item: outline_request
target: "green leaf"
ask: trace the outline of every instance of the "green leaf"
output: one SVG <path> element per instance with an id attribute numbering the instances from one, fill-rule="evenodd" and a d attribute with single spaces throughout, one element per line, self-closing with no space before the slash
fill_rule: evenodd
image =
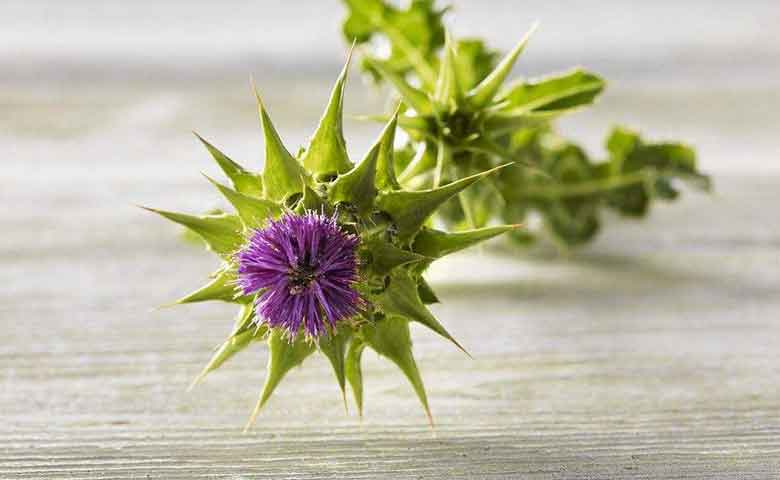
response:
<path id="1" fill-rule="evenodd" d="M 301 178 L 306 176 L 306 172 L 295 158 L 289 152 L 284 145 L 269 116 L 257 91 L 255 89 L 258 110 L 265 138 L 265 165 L 263 173 L 263 185 L 266 198 L 276 201 L 283 201 L 291 195 L 302 191 Z"/>
<path id="2" fill-rule="evenodd" d="M 501 166 L 464 178 L 435 189 L 416 191 L 395 191 L 380 194 L 377 201 L 378 208 L 390 215 L 397 227 L 399 238 L 403 240 L 407 240 L 414 236 L 427 219 L 445 202 L 461 191 L 483 178 L 506 166 Z"/>
<path id="3" fill-rule="evenodd" d="M 403 75 L 413 69 L 425 85 L 431 86 L 435 83 L 436 73 L 432 65 L 436 62 L 436 51 L 444 44 L 444 28 L 440 19 L 445 10 L 435 10 L 435 0 L 412 0 L 407 8 L 403 10 L 381 0 L 343 0 L 350 13 L 343 26 L 343 31 L 348 40 L 364 44 L 377 34 L 383 34 L 390 44 L 390 55 L 384 62 L 389 68 Z"/>
<path id="4" fill-rule="evenodd" d="M 322 212 L 328 215 L 332 212 L 331 208 L 319 194 L 309 186 L 304 183 L 303 190 L 303 196 L 295 212 L 301 214 L 307 211 Z"/>
<path id="5" fill-rule="evenodd" d="M 276 203 L 266 199 L 245 195 L 217 182 L 204 174 L 209 182 L 216 186 L 221 193 L 231 204 L 236 210 L 240 219 L 246 228 L 260 228 L 264 226 L 267 220 L 277 218 L 283 213 L 283 209 Z"/>
<path id="6" fill-rule="evenodd" d="M 390 274 L 389 284 L 385 290 L 377 296 L 376 302 L 387 316 L 399 316 L 422 324 L 450 341 L 461 350 L 468 355 L 467 351 L 459 344 L 430 312 L 421 301 L 418 292 L 418 284 L 406 270 L 397 269 Z"/>
<path id="7" fill-rule="evenodd" d="M 455 109 L 462 101 L 463 93 L 458 82 L 458 75 L 456 61 L 456 54 L 450 36 L 446 34 L 446 39 L 444 49 L 444 58 L 441 63 L 434 95 L 434 99 L 439 107 L 445 107 L 449 109 Z"/>
<path id="8" fill-rule="evenodd" d="M 366 324 L 361 330 L 367 344 L 379 354 L 393 361 L 404 374 L 412 385 L 422 405 L 431 427 L 433 422 L 424 385 L 412 352 L 412 343 L 407 320 L 400 318 L 387 317 L 378 321 Z"/>
<path id="9" fill-rule="evenodd" d="M 432 142 L 426 142 L 419 143 L 414 156 L 408 165 L 402 172 L 399 179 L 405 184 L 417 177 L 431 171 L 436 166 L 438 149 Z"/>
<path id="10" fill-rule="evenodd" d="M 269 353 L 266 377 L 262 392 L 254 410 L 244 430 L 249 430 L 255 422 L 258 415 L 280 382 L 291 369 L 301 364 L 315 349 L 314 345 L 306 341 L 301 334 L 291 343 L 284 337 L 284 333 L 279 329 L 272 329 L 268 338 L 268 345 Z"/>
<path id="11" fill-rule="evenodd" d="M 352 390 L 358 411 L 359 416 L 362 418 L 363 412 L 363 382 L 361 361 L 363 352 L 366 345 L 363 339 L 357 336 L 353 336 L 349 345 L 345 361 L 344 371 L 346 380 L 348 381 Z"/>
<path id="12" fill-rule="evenodd" d="M 237 302 L 240 294 L 235 284 L 236 278 L 236 272 L 232 269 L 225 268 L 218 271 L 213 277 L 210 282 L 197 290 L 176 301 L 175 304 L 184 304 L 208 301 L 222 301 L 232 303 Z"/>
<path id="13" fill-rule="evenodd" d="M 215 370 L 236 354 L 248 346 L 252 341 L 263 337 L 267 330 L 265 326 L 261 325 L 234 331 L 231 335 L 215 352 L 208 363 L 200 373 L 189 386 L 188 390 L 192 389 L 200 383 L 211 372 Z M 238 315 L 237 322 L 247 325 L 251 324 L 254 316 L 253 305 L 244 305 Z"/>
<path id="14" fill-rule="evenodd" d="M 490 74 L 468 93 L 468 98 L 471 105 L 476 108 L 480 108 L 489 104 L 494 98 L 512 69 L 517 59 L 524 49 L 531 36 L 537 28 L 537 24 L 534 24 L 512 51 L 507 54 Z"/>
<path id="15" fill-rule="evenodd" d="M 369 258 L 367 260 L 367 268 L 373 273 L 380 276 L 384 276 L 397 267 L 419 262 L 430 262 L 432 259 L 416 253 L 401 249 L 381 239 L 375 238 L 364 240 L 362 244 Z"/>
<path id="16" fill-rule="evenodd" d="M 427 228 L 423 228 L 415 238 L 412 249 L 419 254 L 432 258 L 439 258 L 470 247 L 477 244 L 518 228 L 518 225 L 505 225 L 503 226 L 487 227 L 465 231 L 451 233 Z"/>
<path id="17" fill-rule="evenodd" d="M 562 74 L 528 82 L 524 81 L 510 88 L 504 99 L 505 104 L 502 109 L 504 115 L 520 116 L 535 112 L 545 112 L 557 114 L 586 105 L 592 104 L 596 96 L 604 90 L 605 82 L 600 76 L 578 69 L 573 71 Z"/>
<path id="18" fill-rule="evenodd" d="M 331 334 L 319 338 L 319 350 L 327 357 L 331 364 L 342 394 L 345 410 L 347 410 L 347 406 L 345 388 L 345 381 L 346 377 L 345 370 L 345 357 L 347 353 L 347 346 L 353 333 L 351 325 L 342 325 L 337 329 L 335 334 Z"/>
<path id="19" fill-rule="evenodd" d="M 246 170 L 204 139 L 198 133 L 193 132 L 197 138 L 201 141 L 226 175 L 231 181 L 236 190 L 247 195 L 258 197 L 262 195 L 262 177 Z"/>
<path id="20" fill-rule="evenodd" d="M 343 102 L 344 90 L 350 61 L 349 57 L 332 91 L 328 105 L 310 142 L 309 146 L 303 155 L 302 162 L 306 169 L 320 175 L 327 175 L 343 173 L 349 171 L 352 167 L 352 163 L 349 159 L 343 135 L 342 119 L 343 115 Z"/>
<path id="21" fill-rule="evenodd" d="M 187 228 L 202 238 L 206 244 L 207 249 L 224 256 L 231 255 L 237 251 L 243 243 L 244 239 L 241 233 L 243 227 L 239 218 L 235 215 L 212 215 L 196 216 L 180 213 L 172 212 L 144 207 L 140 207 L 164 217 Z"/>

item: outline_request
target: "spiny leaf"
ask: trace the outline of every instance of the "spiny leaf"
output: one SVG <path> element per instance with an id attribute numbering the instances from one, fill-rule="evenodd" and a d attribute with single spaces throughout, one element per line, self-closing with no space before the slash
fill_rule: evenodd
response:
<path id="1" fill-rule="evenodd" d="M 234 329 L 230 336 L 215 352 L 209 362 L 189 386 L 188 390 L 192 390 L 197 385 L 211 372 L 217 369 L 228 360 L 247 346 L 255 339 L 260 338 L 266 333 L 266 326 L 260 326 L 260 327 L 248 329 Z M 237 318 L 237 323 L 246 324 L 250 324 L 254 316 L 253 307 L 251 304 L 242 307 Z"/>
<path id="2" fill-rule="evenodd" d="M 437 154 L 438 150 L 436 146 L 431 142 L 426 141 L 418 145 L 417 149 L 413 158 L 400 175 L 400 181 L 405 184 L 414 178 L 428 172 L 435 167 L 437 160 Z"/>
<path id="3" fill-rule="evenodd" d="M 435 189 L 416 191 L 395 191 L 380 194 L 377 201 L 377 206 L 383 211 L 389 214 L 397 226 L 399 238 L 403 240 L 408 240 L 414 235 L 431 215 L 445 202 L 461 191 L 487 175 L 491 174 L 507 165 L 503 165 L 487 171 L 464 178 Z"/>
<path id="4" fill-rule="evenodd" d="M 263 226 L 267 220 L 277 218 L 282 214 L 283 210 L 278 204 L 266 199 L 248 196 L 243 194 L 217 182 L 204 174 L 204 175 L 212 184 L 216 186 L 225 198 L 233 205 L 246 228 L 259 228 Z"/>
<path id="5" fill-rule="evenodd" d="M 301 178 L 305 176 L 306 172 L 295 158 L 289 152 L 284 145 L 269 116 L 259 95 L 255 89 L 258 110 L 265 138 L 265 165 L 263 173 L 263 184 L 266 198 L 276 201 L 283 201 L 292 194 L 301 193 Z"/>
<path id="6" fill-rule="evenodd" d="M 388 358 L 398 366 L 412 385 L 423 407 L 431 427 L 433 422 L 424 385 L 412 352 L 412 343 L 407 320 L 395 317 L 388 317 L 381 320 L 366 324 L 361 330 L 367 344 L 379 354 Z"/>
<path id="7" fill-rule="evenodd" d="M 519 227 L 518 225 L 505 225 L 503 226 L 488 227 L 465 231 L 449 233 L 433 229 L 423 228 L 415 238 L 413 245 L 413 251 L 432 258 L 440 258 L 447 255 L 467 248 L 515 229 Z"/>
<path id="8" fill-rule="evenodd" d="M 456 46 L 457 60 L 456 64 L 458 73 L 459 84 L 461 88 L 467 91 L 474 87 L 488 75 L 494 68 L 500 54 L 492 49 L 488 48 L 482 40 L 478 39 L 459 39 Z"/>
<path id="9" fill-rule="evenodd" d="M 507 54 L 490 74 L 468 93 L 468 98 L 472 106 L 476 108 L 483 107 L 490 103 L 498 92 L 506 78 L 511 71 L 517 59 L 524 49 L 530 37 L 537 28 L 538 24 L 534 24 L 512 51 Z"/>
<path id="10" fill-rule="evenodd" d="M 301 364 L 315 349 L 314 345 L 308 342 L 301 335 L 291 343 L 284 336 L 283 332 L 278 329 L 272 329 L 268 339 L 268 345 L 269 353 L 266 377 L 262 392 L 254 410 L 245 428 L 247 432 L 254 423 L 259 413 L 285 375 L 293 368 Z"/>
<path id="11" fill-rule="evenodd" d="M 347 345 L 353 333 L 352 327 L 348 325 L 343 325 L 336 330 L 335 334 L 330 334 L 319 339 L 319 347 L 323 354 L 327 357 L 331 364 L 342 394 L 345 410 L 346 412 L 347 406 L 345 388 L 345 360 Z"/>
<path id="12" fill-rule="evenodd" d="M 202 238 L 209 250 L 221 255 L 231 255 L 243 244 L 242 227 L 240 219 L 235 215 L 211 215 L 197 216 L 143 207 L 146 210 L 156 213 L 174 222 L 184 226 Z"/>
<path id="13" fill-rule="evenodd" d="M 502 109 L 502 113 L 515 116 L 527 114 L 531 112 L 548 112 L 557 114 L 592 103 L 596 96 L 603 91 L 605 84 L 604 80 L 598 76 L 580 69 L 562 74 L 528 82 L 524 81 L 510 88 L 503 100 L 505 104 Z"/>
<path id="14" fill-rule="evenodd" d="M 259 197 L 262 193 L 262 180 L 261 176 L 248 171 L 227 156 L 211 144 L 205 140 L 198 134 L 193 132 L 198 139 L 200 140 L 223 171 L 233 184 L 236 190 L 247 195 Z"/>
<path id="15" fill-rule="evenodd" d="M 406 270 L 397 269 L 390 274 L 390 282 L 384 292 L 377 296 L 377 303 L 387 316 L 400 316 L 421 323 L 443 337 L 449 340 L 461 350 L 468 355 L 467 351 L 459 344 L 430 312 L 421 301 L 418 292 L 418 285 Z"/>
<path id="16" fill-rule="evenodd" d="M 297 213 L 301 214 L 308 211 L 322 212 L 328 216 L 331 212 L 331 208 L 320 195 L 304 182 L 303 187 L 303 196 L 296 211 Z"/>
<path id="17" fill-rule="evenodd" d="M 366 345 L 363 339 L 357 336 L 353 336 L 348 349 L 345 361 L 345 366 L 344 371 L 346 380 L 348 381 L 352 390 L 358 411 L 359 416 L 362 418 L 363 412 L 363 384 L 361 360 L 363 351 Z"/>
<path id="18" fill-rule="evenodd" d="M 349 57 L 332 91 L 329 103 L 311 140 L 309 146 L 303 155 L 302 162 L 306 169 L 317 174 L 325 175 L 348 172 L 352 167 L 352 162 L 349 160 L 343 135 L 342 119 L 343 115 L 343 102 L 344 88 L 348 72 L 351 55 L 351 50 Z"/>
<path id="19" fill-rule="evenodd" d="M 399 104 L 390 120 L 386 125 L 380 136 L 380 147 L 377 159 L 375 184 L 378 190 L 382 191 L 387 190 L 394 190 L 400 188 L 395 172 L 394 149 L 395 134 L 397 126 L 400 106 Z"/>
<path id="20" fill-rule="evenodd" d="M 427 262 L 432 260 L 432 259 L 416 253 L 401 249 L 381 239 L 375 238 L 363 241 L 364 251 L 372 257 L 368 263 L 370 271 L 376 275 L 384 276 L 397 267 L 418 262 Z"/>
<path id="21" fill-rule="evenodd" d="M 240 294 L 235 286 L 236 275 L 235 271 L 230 269 L 221 269 L 210 282 L 197 290 L 176 301 L 175 304 L 182 304 L 212 301 L 237 302 L 237 296 Z"/>
<path id="22" fill-rule="evenodd" d="M 372 209 L 377 192 L 375 183 L 377 162 L 380 149 L 380 141 L 373 145 L 364 159 L 350 171 L 339 176 L 333 183 L 329 191 L 329 199 L 335 204 L 346 202 L 356 207 L 359 214 L 364 215 Z"/>

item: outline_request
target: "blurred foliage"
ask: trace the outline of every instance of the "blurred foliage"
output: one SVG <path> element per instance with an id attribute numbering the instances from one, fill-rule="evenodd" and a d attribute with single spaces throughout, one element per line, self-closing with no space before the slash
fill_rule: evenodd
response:
<path id="1" fill-rule="evenodd" d="M 602 212 L 609 209 L 625 217 L 640 218 L 647 214 L 654 198 L 669 201 L 677 199 L 681 181 L 703 190 L 710 190 L 709 178 L 698 171 L 694 149 L 680 143 L 646 143 L 636 132 L 617 126 L 606 139 L 608 158 L 593 160 L 582 147 L 555 132 L 554 119 L 591 105 L 605 88 L 605 80 L 593 73 L 578 69 L 534 79 L 521 78 L 506 86 L 506 80 L 534 30 L 528 32 L 513 50 L 502 57 L 479 39 L 451 39 L 442 21 L 448 7 L 437 7 L 435 0 L 413 0 L 403 8 L 382 0 L 344 0 L 348 13 L 343 26 L 344 36 L 360 46 L 363 68 L 375 81 L 391 83 L 403 105 L 398 125 L 408 133 L 408 142 L 400 148 L 395 160 L 401 183 L 412 189 L 434 188 L 498 165 L 514 162 L 515 166 L 507 168 L 454 198 L 439 211 L 439 218 L 450 228 L 480 228 L 496 222 L 525 223 L 532 214 L 541 218 L 541 226 L 530 231 L 514 231 L 511 237 L 524 246 L 544 232 L 563 248 L 581 245 L 593 239 L 600 229 Z"/>

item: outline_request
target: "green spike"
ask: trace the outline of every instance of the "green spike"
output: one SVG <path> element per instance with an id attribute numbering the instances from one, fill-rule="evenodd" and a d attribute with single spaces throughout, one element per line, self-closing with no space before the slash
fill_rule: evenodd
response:
<path id="1" fill-rule="evenodd" d="M 330 214 L 332 210 L 322 197 L 303 181 L 303 196 L 296 211 L 297 213 L 301 214 L 307 211 L 323 212 L 326 214 Z"/>
<path id="2" fill-rule="evenodd" d="M 158 214 L 174 222 L 184 226 L 202 238 L 205 242 L 208 249 L 220 255 L 232 255 L 242 244 L 244 239 L 241 233 L 242 229 L 242 223 L 236 215 L 212 215 L 196 216 L 144 207 L 140 207 Z"/>
<path id="3" fill-rule="evenodd" d="M 200 140 L 223 171 L 233 184 L 236 190 L 244 194 L 258 197 L 262 195 L 262 180 L 261 176 L 250 172 L 245 169 L 204 139 L 198 133 L 193 132 L 196 137 Z"/>
<path id="4" fill-rule="evenodd" d="M 301 364 L 315 349 L 314 345 L 306 341 L 301 335 L 292 342 L 285 338 L 283 332 L 278 329 L 273 329 L 268 337 L 268 345 L 269 353 L 266 377 L 262 392 L 253 412 L 245 428 L 247 432 L 254 424 L 259 413 L 285 375 L 293 368 Z"/>
<path id="5" fill-rule="evenodd" d="M 381 239 L 373 238 L 363 242 L 366 252 L 369 252 L 371 256 L 369 267 L 372 273 L 383 276 L 389 273 L 395 268 L 404 265 L 421 262 L 431 262 L 433 259 L 416 253 L 401 249 Z"/>
<path id="6" fill-rule="evenodd" d="M 367 344 L 379 354 L 388 358 L 398 366 L 412 385 L 422 405 L 429 422 L 433 427 L 433 420 L 428 403 L 426 391 L 417 365 L 412 352 L 412 343 L 409 328 L 408 321 L 401 318 L 389 317 L 366 325 L 361 329 Z"/>
<path id="7" fill-rule="evenodd" d="M 395 191 L 380 194 L 377 201 L 377 206 L 383 211 L 390 215 L 398 229 L 398 235 L 401 240 L 408 240 L 414 235 L 439 206 L 461 191 L 468 187 L 485 176 L 493 173 L 510 164 L 507 164 L 461 179 L 441 187 L 429 190 L 413 191 Z"/>
<path id="8" fill-rule="evenodd" d="M 259 228 L 263 226 L 267 220 L 277 218 L 283 213 L 283 209 L 277 204 L 269 200 L 245 195 L 226 186 L 221 184 L 204 174 L 207 180 L 217 187 L 224 197 L 233 205 L 246 228 Z"/>
<path id="9" fill-rule="evenodd" d="M 376 177 L 375 184 L 379 191 L 401 189 L 396 176 L 394 158 L 394 149 L 395 135 L 397 127 L 400 107 L 399 105 L 388 123 L 387 123 L 380 136 L 380 147 L 377 160 L 376 171 Z"/>
<path id="10" fill-rule="evenodd" d="M 197 290 L 176 301 L 175 304 L 184 304 L 211 301 L 237 302 L 237 298 L 239 294 L 234 283 L 236 279 L 235 271 L 227 269 L 222 269 L 215 274 L 210 282 Z"/>
<path id="11" fill-rule="evenodd" d="M 458 83 L 458 77 L 456 60 L 457 56 L 454 50 L 453 43 L 449 34 L 447 32 L 444 50 L 444 58 L 440 65 L 440 69 L 435 90 L 434 99 L 438 105 L 454 108 L 462 102 L 463 95 L 460 87 Z"/>
<path id="12" fill-rule="evenodd" d="M 418 293 L 423 304 L 427 305 L 431 304 L 440 303 L 439 299 L 435 293 L 432 288 L 424 278 L 420 276 L 417 281 L 418 285 Z"/>
<path id="13" fill-rule="evenodd" d="M 359 416 L 362 418 L 363 412 L 363 382 L 361 361 L 363 351 L 366 345 L 362 339 L 354 335 L 349 345 L 345 361 L 345 367 L 344 371 L 346 380 L 348 381 L 352 390 Z"/>
<path id="14" fill-rule="evenodd" d="M 524 49 L 528 41 L 538 26 L 536 22 L 524 36 L 514 49 L 507 54 L 490 74 L 468 93 L 468 97 L 469 101 L 473 107 L 478 108 L 483 107 L 490 103 L 496 95 L 512 69 L 517 59 Z"/>
<path id="15" fill-rule="evenodd" d="M 344 402 L 345 412 L 347 409 L 345 382 L 346 377 L 345 370 L 345 360 L 347 345 L 353 333 L 351 325 L 342 325 L 334 334 L 332 333 L 319 339 L 319 347 L 321 352 L 327 357 L 331 364 L 342 394 L 342 398 Z"/>
<path id="16" fill-rule="evenodd" d="M 415 238 L 412 249 L 416 252 L 422 255 L 433 258 L 439 258 L 472 246 L 518 228 L 520 225 L 505 225 L 503 226 L 487 227 L 471 230 L 451 233 L 427 228 L 423 228 Z"/>
<path id="17" fill-rule="evenodd" d="M 314 173 L 324 175 L 337 174 L 346 172 L 353 168 L 348 156 L 343 135 L 343 96 L 352 51 L 332 91 L 329 103 L 323 116 L 301 160 L 305 168 Z"/>
<path id="18" fill-rule="evenodd" d="M 370 57 L 366 57 L 365 62 L 380 73 L 386 80 L 393 84 L 401 97 L 405 103 L 416 111 L 418 115 L 425 116 L 433 113 L 431 102 L 427 94 L 423 91 L 409 84 L 404 77 L 393 71 L 385 67 L 383 63 L 375 60 Z"/>
<path id="19" fill-rule="evenodd" d="M 364 215 L 372 209 L 377 192 L 375 182 L 377 162 L 381 145 L 381 140 L 373 145 L 364 159 L 350 171 L 339 176 L 333 183 L 329 191 L 329 199 L 335 204 L 342 202 L 348 202 L 356 207 L 359 214 Z"/>
<path id="20" fill-rule="evenodd" d="M 291 155 L 284 145 L 265 108 L 259 93 L 255 90 L 258 110 L 265 138 L 265 165 L 263 173 L 263 185 L 266 198 L 276 201 L 282 201 L 293 194 L 302 192 L 300 178 L 307 174 L 298 161 Z"/>
<path id="21" fill-rule="evenodd" d="M 424 305 L 419 297 L 417 284 L 407 271 L 398 269 L 391 273 L 389 285 L 377 298 L 377 303 L 387 316 L 398 316 L 413 320 L 424 325 L 443 337 L 449 340 L 461 350 L 468 355 L 468 353 L 449 333 Z"/>
<path id="22" fill-rule="evenodd" d="M 189 386 L 187 390 L 191 390 L 196 386 L 211 372 L 215 370 L 231 358 L 250 344 L 254 339 L 261 338 L 265 333 L 266 329 L 265 325 L 257 328 L 246 329 L 234 332 L 215 352 L 212 356 L 209 362 Z M 238 321 L 250 322 L 253 317 L 253 305 L 247 305 L 242 308 L 239 314 Z"/>

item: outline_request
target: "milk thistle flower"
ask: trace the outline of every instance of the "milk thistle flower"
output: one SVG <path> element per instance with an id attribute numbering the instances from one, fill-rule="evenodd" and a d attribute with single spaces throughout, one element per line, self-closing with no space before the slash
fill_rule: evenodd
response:
<path id="1" fill-rule="evenodd" d="M 426 327 L 464 350 L 426 305 L 439 301 L 424 276 L 427 267 L 435 260 L 517 228 L 513 225 L 500 225 L 451 233 L 428 227 L 430 217 L 449 199 L 506 166 L 500 166 L 430 189 L 414 191 L 403 189 L 396 178 L 393 147 L 399 112 L 392 116 L 362 161 L 356 164 L 348 157 L 342 131 L 342 107 L 347 66 L 337 81 L 323 116 L 307 147 L 294 157 L 281 140 L 258 94 L 257 105 L 265 140 L 265 163 L 262 174 L 250 171 L 201 138 L 203 144 L 233 185 L 229 186 L 207 177 L 237 212 L 194 215 L 149 209 L 187 228 L 202 238 L 207 248 L 219 256 L 220 266 L 206 285 L 176 302 L 182 304 L 210 301 L 235 303 L 241 307 L 230 334 L 195 380 L 194 385 L 252 343 L 263 340 L 268 346 L 267 374 L 248 429 L 287 373 L 317 351 L 328 357 L 346 406 L 346 385 L 350 386 L 360 416 L 363 410 L 362 352 L 368 347 L 395 364 L 409 381 L 432 423 L 427 396 L 412 349 L 410 323 Z"/>
<path id="2" fill-rule="evenodd" d="M 238 283 L 244 296 L 258 293 L 256 300 L 256 318 L 262 318 L 269 326 L 283 328 L 293 340 L 302 328 L 306 335 L 315 338 L 326 334 L 328 325 L 333 331 L 339 322 L 355 315 L 364 302 L 354 286 L 358 281 L 356 250 L 360 239 L 355 235 L 346 233 L 336 224 L 336 216 L 328 217 L 318 212 L 308 212 L 302 215 L 287 214 L 278 220 L 273 220 L 264 228 L 255 230 L 246 246 L 236 255 L 238 266 Z"/>

